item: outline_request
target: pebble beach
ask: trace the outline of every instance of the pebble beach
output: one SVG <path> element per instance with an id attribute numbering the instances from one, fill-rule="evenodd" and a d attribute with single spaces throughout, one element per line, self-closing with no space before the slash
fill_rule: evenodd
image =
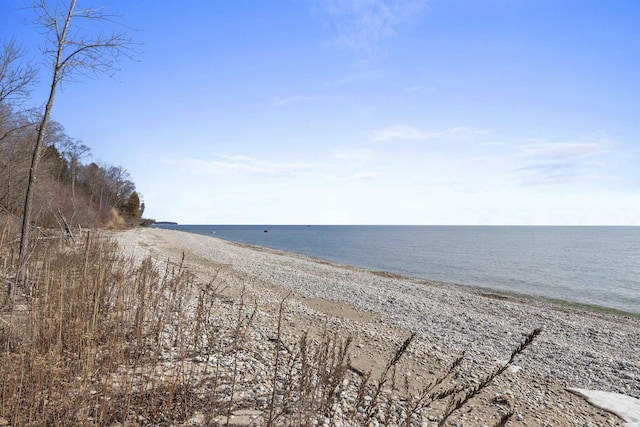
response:
<path id="1" fill-rule="evenodd" d="M 514 368 L 492 391 L 495 396 L 506 395 L 513 400 L 517 416 L 512 422 L 522 425 L 624 425 L 616 416 L 592 406 L 565 389 L 576 388 L 614 392 L 640 399 L 640 319 L 631 315 L 603 313 L 525 297 L 500 294 L 491 291 L 398 276 L 393 274 L 340 265 L 295 254 L 233 243 L 211 237 L 176 231 L 150 228 L 129 230 L 115 233 L 121 247 L 137 259 L 151 257 L 159 263 L 183 261 L 203 282 L 220 273 L 234 278 L 226 292 L 238 296 L 240 290 L 255 299 L 267 319 L 279 302 L 289 293 L 287 312 L 288 327 L 291 334 L 330 323 L 337 330 L 355 337 L 354 365 L 365 369 L 377 359 L 380 352 L 391 352 L 407 334 L 415 332 L 417 337 L 410 352 L 416 371 L 432 371 L 438 363 L 446 363 L 464 352 L 466 363 L 476 367 L 491 366 L 509 358 L 512 349 L 533 329 L 542 328 L 541 336 L 516 360 Z M 265 321 L 265 329 L 273 325 Z"/>

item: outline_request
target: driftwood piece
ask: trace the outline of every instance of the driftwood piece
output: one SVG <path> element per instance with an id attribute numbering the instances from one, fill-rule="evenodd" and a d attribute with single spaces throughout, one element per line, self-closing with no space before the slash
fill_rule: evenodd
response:
<path id="1" fill-rule="evenodd" d="M 70 237 L 73 242 L 75 243 L 75 238 L 71 229 L 66 219 L 60 209 L 58 207 L 57 211 L 57 215 L 62 223 L 61 227 L 66 236 Z"/>

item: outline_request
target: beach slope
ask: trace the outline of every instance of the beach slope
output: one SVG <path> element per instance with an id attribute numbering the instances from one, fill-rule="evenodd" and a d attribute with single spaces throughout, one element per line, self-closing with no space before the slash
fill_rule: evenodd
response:
<path id="1" fill-rule="evenodd" d="M 329 327 L 338 333 L 353 336 L 355 343 L 353 365 L 366 369 L 380 365 L 381 354 L 390 354 L 411 331 L 418 334 L 408 355 L 417 378 L 432 372 L 466 351 L 465 362 L 475 371 L 482 372 L 509 358 L 512 349 L 534 328 L 542 328 L 543 332 L 529 349 L 518 358 L 515 369 L 511 369 L 476 406 L 491 406 L 496 398 L 506 395 L 523 425 L 622 425 L 618 418 L 590 405 L 565 389 L 569 387 L 619 393 L 636 398 L 640 398 L 640 321 L 636 317 L 589 311 L 523 297 L 505 295 L 485 290 L 433 282 L 331 263 L 295 254 L 237 244 L 211 237 L 170 230 L 152 229 L 135 229 L 117 233 L 117 239 L 126 251 L 139 259 L 150 256 L 159 263 L 183 262 L 203 283 L 224 275 L 228 297 L 250 296 L 265 313 L 275 313 L 280 301 L 291 291 L 286 308 L 288 333 L 294 334 Z"/>

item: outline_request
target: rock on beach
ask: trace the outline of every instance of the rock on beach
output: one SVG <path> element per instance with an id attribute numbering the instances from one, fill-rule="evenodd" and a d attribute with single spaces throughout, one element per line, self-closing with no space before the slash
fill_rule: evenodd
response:
<path id="1" fill-rule="evenodd" d="M 524 335 L 536 328 L 542 328 L 543 332 L 534 343 L 516 362 L 517 367 L 508 371 L 496 386 L 495 395 L 516 403 L 518 416 L 514 420 L 520 425 L 623 425 L 616 417 L 590 405 L 565 389 L 570 387 L 619 393 L 640 399 L 640 320 L 636 317 L 588 311 L 528 298 L 503 295 L 485 290 L 392 275 L 338 264 L 280 251 L 232 243 L 217 238 L 172 230 L 150 228 L 128 230 L 114 234 L 122 247 L 139 260 L 149 256 L 161 263 L 169 259 L 180 260 L 183 253 L 188 267 L 204 282 L 221 270 L 247 279 L 244 291 L 254 295 L 258 304 L 275 307 L 290 290 L 293 294 L 288 306 L 289 323 L 294 332 L 306 330 L 309 322 L 326 323 L 329 318 L 346 333 L 356 335 L 354 362 L 359 356 L 375 358 L 371 345 L 392 350 L 410 330 L 418 336 L 410 355 L 430 354 L 429 362 L 415 359 L 416 369 L 432 370 L 434 361 L 450 361 L 466 350 L 466 363 L 491 369 L 497 361 L 506 360 Z"/>

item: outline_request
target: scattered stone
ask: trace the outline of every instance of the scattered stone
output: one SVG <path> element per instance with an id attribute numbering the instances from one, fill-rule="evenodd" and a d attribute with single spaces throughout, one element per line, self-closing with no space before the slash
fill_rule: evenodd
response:
<path id="1" fill-rule="evenodd" d="M 375 365 L 379 369 L 411 330 L 419 335 L 405 357 L 415 373 L 409 379 L 431 379 L 440 374 L 459 355 L 466 351 L 460 380 L 477 383 L 495 368 L 494 360 L 506 360 L 525 334 L 537 327 L 543 327 L 543 334 L 510 367 L 511 374 L 498 378 L 486 395 L 480 396 L 464 425 L 494 425 L 498 411 L 517 407 L 518 413 L 512 418 L 530 425 L 622 426 L 620 420 L 602 413 L 564 390 L 567 386 L 614 391 L 640 398 L 640 357 L 636 351 L 640 336 L 640 319 L 587 312 L 533 300 L 506 296 L 498 299 L 485 296 L 478 290 L 422 280 L 380 275 L 358 268 L 338 265 L 297 255 L 234 244 L 210 237 L 168 230 L 136 229 L 116 234 L 138 260 L 152 255 L 160 266 L 171 256 L 179 261 L 184 251 L 187 268 L 192 265 L 203 284 L 215 277 L 226 286 L 225 294 L 220 297 L 220 311 L 231 312 L 236 308 L 241 288 L 247 300 L 258 305 L 253 335 L 248 335 L 236 361 L 242 368 L 235 392 L 244 394 L 245 404 L 265 409 L 271 395 L 271 376 L 267 373 L 274 361 L 274 344 L 265 337 L 273 337 L 278 316 L 277 306 L 290 289 L 293 293 L 286 303 L 283 327 L 292 338 L 306 330 L 328 331 L 355 337 L 352 347 L 352 364 L 365 373 Z M 338 408 L 345 414 L 350 410 L 364 417 L 364 407 L 355 408 L 356 378 L 344 384 Z M 194 355 L 191 360 L 201 368 L 229 370 L 233 357 Z M 422 420 L 418 425 L 433 425 L 442 408 L 436 407 L 414 419 Z M 398 420 L 406 409 L 405 402 L 397 402 L 391 413 Z M 233 326 L 233 317 L 221 319 L 220 328 Z M 253 421 L 259 426 L 265 415 L 258 410 Z M 284 404 L 283 394 L 275 394 L 275 405 Z M 324 419 L 310 425 L 326 425 L 332 420 Z M 374 416 L 369 425 L 380 425 Z M 293 342 L 284 340 L 290 351 Z M 167 354 L 168 364 L 174 356 Z"/>

